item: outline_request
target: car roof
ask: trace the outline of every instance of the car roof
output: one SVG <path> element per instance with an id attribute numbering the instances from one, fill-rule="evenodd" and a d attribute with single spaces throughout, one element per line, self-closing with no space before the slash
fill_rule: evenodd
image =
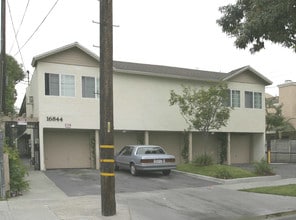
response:
<path id="1" fill-rule="evenodd" d="M 131 147 L 161 147 L 157 145 L 126 145 Z M 162 147 L 161 148 L 162 148 Z"/>

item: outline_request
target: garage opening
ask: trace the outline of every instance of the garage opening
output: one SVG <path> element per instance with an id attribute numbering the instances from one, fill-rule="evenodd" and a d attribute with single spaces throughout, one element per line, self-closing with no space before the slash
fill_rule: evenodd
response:
<path id="1" fill-rule="evenodd" d="M 67 130 L 57 130 L 45 129 L 44 134 L 44 149 L 45 167 L 46 169 L 69 168 L 92 168 L 93 161 L 94 155 L 94 147 L 92 143 L 93 133 L 95 132 L 89 131 Z"/>

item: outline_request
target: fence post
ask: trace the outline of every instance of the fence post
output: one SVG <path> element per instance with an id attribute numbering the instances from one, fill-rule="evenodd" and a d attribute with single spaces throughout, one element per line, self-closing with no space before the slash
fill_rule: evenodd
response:
<path id="1" fill-rule="evenodd" d="M 4 153 L 3 157 L 4 167 L 4 172 L 5 188 L 5 193 L 9 192 L 10 190 L 10 179 L 9 164 L 9 157 L 7 153 Z"/>
<path id="2" fill-rule="evenodd" d="M 267 161 L 269 165 L 271 162 L 271 152 L 269 148 L 267 151 Z"/>

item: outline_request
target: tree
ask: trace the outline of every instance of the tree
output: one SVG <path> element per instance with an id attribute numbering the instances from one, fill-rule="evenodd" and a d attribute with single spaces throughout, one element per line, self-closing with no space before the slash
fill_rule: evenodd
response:
<path id="1" fill-rule="evenodd" d="M 270 99 L 266 99 L 266 131 L 272 131 L 276 132 L 277 136 L 280 132 L 290 131 L 294 131 L 295 129 L 291 123 L 289 121 L 292 119 L 287 119 L 283 116 L 282 111 L 282 104 L 276 104 L 273 99 L 269 98 Z"/>
<path id="2" fill-rule="evenodd" d="M 250 48 L 251 54 L 264 48 L 264 41 L 270 41 L 274 43 L 280 44 L 285 47 L 293 49 L 296 53 L 296 0 L 238 0 L 235 4 L 231 4 L 218 8 L 223 15 L 217 22 L 222 27 L 222 31 L 231 36 L 236 38 L 235 43 L 236 47 L 244 49 L 250 44 L 253 46 Z"/>
<path id="3" fill-rule="evenodd" d="M 6 55 L 7 79 L 6 94 L 5 98 L 6 108 L 6 112 L 10 112 L 13 113 L 15 112 L 14 108 L 14 104 L 16 100 L 17 92 L 15 88 L 15 85 L 24 79 L 25 76 L 21 66 L 17 62 L 12 56 L 8 55 Z"/>
<path id="4" fill-rule="evenodd" d="M 217 130 L 226 125 L 228 120 L 230 116 L 230 108 L 226 104 L 229 97 L 229 91 L 226 84 L 220 84 L 209 87 L 207 90 L 203 88 L 199 90 L 194 88 L 188 87 L 183 86 L 183 95 L 178 94 L 173 90 L 171 90 L 169 102 L 171 106 L 174 105 L 178 105 L 180 109 L 181 114 L 184 118 L 190 129 L 193 128 L 207 135 L 210 130 Z"/>

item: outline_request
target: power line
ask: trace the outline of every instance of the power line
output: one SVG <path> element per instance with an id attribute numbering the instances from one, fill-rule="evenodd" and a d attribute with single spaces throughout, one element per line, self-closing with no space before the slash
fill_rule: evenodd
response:
<path id="1" fill-rule="evenodd" d="M 28 0 L 27 3 L 26 7 L 23 14 L 20 24 L 16 33 L 16 36 L 18 36 L 18 34 L 21 28 L 26 14 L 30 1 L 31 0 Z M 15 41 L 14 41 L 9 51 L 10 54 L 14 46 Z"/>
<path id="2" fill-rule="evenodd" d="M 23 49 L 26 45 L 32 38 L 39 29 L 40 27 L 45 21 L 49 15 L 55 7 L 57 4 L 59 0 L 57 0 L 53 5 L 47 14 L 42 21 L 37 27 L 33 33 L 32 34 L 27 40 L 21 47 L 18 52 L 13 56 L 15 56 L 19 53 L 21 49 Z"/>
<path id="3" fill-rule="evenodd" d="M 22 54 L 20 50 L 19 43 L 17 38 L 17 34 L 15 30 L 14 22 L 13 22 L 11 10 L 10 6 L 9 1 L 7 1 L 9 12 L 12 25 L 14 33 L 16 44 L 17 42 L 18 49 L 18 53 L 20 53 L 20 55 L 22 63 L 24 70 L 26 70 L 26 69 L 23 58 Z"/>

